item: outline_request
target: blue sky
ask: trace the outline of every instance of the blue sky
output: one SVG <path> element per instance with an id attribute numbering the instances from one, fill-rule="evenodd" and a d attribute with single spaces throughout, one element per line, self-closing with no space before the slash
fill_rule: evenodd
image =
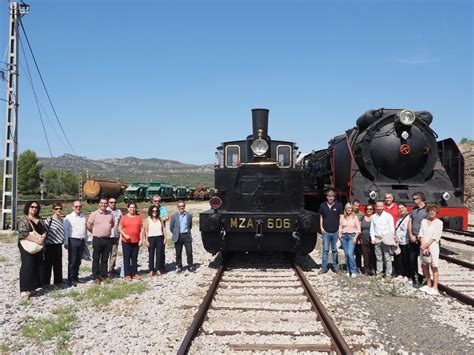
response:
<path id="1" fill-rule="evenodd" d="M 336 1 L 223 0 L 180 1 L 68 0 L 30 0 L 30 13 L 22 19 L 50 94 L 65 131 L 77 154 L 93 159 L 116 157 L 163 158 L 198 164 L 214 162 L 215 147 L 223 141 L 243 138 L 251 132 L 251 108 L 262 107 L 270 109 L 269 133 L 273 138 L 297 142 L 303 152 L 326 147 L 330 138 L 354 126 L 356 118 L 371 108 L 406 108 L 432 111 L 434 118 L 432 127 L 441 138 L 474 138 L 473 119 L 473 8 L 471 0 L 421 1 Z M 19 150 L 32 149 L 40 156 L 50 156 L 31 89 L 25 73 L 25 61 L 21 56 Z M 5 52 L 8 21 L 8 3 L 4 0 L 0 4 L 0 49 Z M 53 156 L 73 152 L 62 144 L 45 118 Z M 34 82 L 44 108 L 49 103 L 36 76 Z M 5 98 L 5 83 L 0 92 L 0 97 Z M 54 122 L 54 115 L 48 110 L 49 119 Z M 33 70 L 33 61 L 28 57 L 29 67 Z"/>

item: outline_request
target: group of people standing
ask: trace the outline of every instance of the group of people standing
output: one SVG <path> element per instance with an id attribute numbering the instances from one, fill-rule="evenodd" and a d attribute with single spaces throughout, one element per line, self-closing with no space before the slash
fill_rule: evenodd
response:
<path id="1" fill-rule="evenodd" d="M 366 275 L 380 275 L 388 277 L 405 277 L 412 280 L 416 285 L 419 257 L 426 284 L 421 290 L 431 295 L 438 295 L 439 265 L 439 243 L 444 225 L 441 220 L 437 218 L 438 208 L 436 204 L 426 204 L 424 194 L 416 191 L 412 196 L 415 206 L 410 214 L 405 203 L 395 203 L 393 193 L 386 193 L 384 200 L 376 201 L 375 205 L 370 204 L 366 206 L 364 212 L 360 211 L 360 201 L 356 200 L 347 204 L 343 207 L 336 199 L 333 189 L 326 192 L 326 202 L 321 204 L 319 211 L 323 245 L 323 253 L 320 274 L 326 273 L 329 269 L 329 248 L 332 253 L 332 267 L 335 272 L 339 272 L 339 266 L 337 248 L 337 241 L 340 240 L 344 250 L 346 265 L 346 272 L 348 276 L 355 277 L 359 273 Z M 433 282 L 430 276 L 430 267 L 433 274 Z"/>
<path id="2" fill-rule="evenodd" d="M 62 215 L 63 205 L 58 202 L 53 203 L 53 213 L 43 221 L 40 216 L 41 206 L 37 200 L 26 203 L 23 216 L 18 219 L 19 248 L 21 257 L 20 278 L 20 290 L 22 299 L 29 299 L 38 288 L 50 285 L 52 271 L 54 276 L 54 285 L 60 286 L 63 282 L 62 258 L 63 246 L 68 251 L 68 272 L 67 281 L 69 286 L 75 286 L 83 281 L 79 279 L 79 271 L 81 260 L 87 256 L 88 252 L 86 245 L 88 238 L 88 231 L 92 236 L 92 278 L 94 283 L 99 284 L 106 278 L 117 276 L 116 264 L 119 244 L 122 243 L 123 263 L 123 276 L 124 280 L 141 279 L 138 269 L 138 255 L 140 246 L 145 245 L 148 250 L 148 276 L 161 276 L 165 271 L 165 249 L 167 241 L 166 224 L 169 219 L 167 208 L 162 206 L 160 196 L 156 195 L 152 197 L 152 204 L 147 211 L 147 216 L 144 221 L 139 213 L 137 204 L 133 202 L 128 203 L 126 215 L 117 208 L 117 200 L 113 198 L 100 198 L 99 208 L 87 217 L 82 211 L 82 203 L 79 199 L 72 203 L 73 211 L 63 219 Z M 176 252 L 176 263 L 178 272 L 184 271 L 181 254 L 184 245 L 187 256 L 187 266 L 190 271 L 195 271 L 193 262 L 191 229 L 192 225 L 192 215 L 185 210 L 185 202 L 177 201 L 178 212 L 171 217 L 170 229 Z M 26 243 L 33 243 L 37 248 L 30 248 Z"/>

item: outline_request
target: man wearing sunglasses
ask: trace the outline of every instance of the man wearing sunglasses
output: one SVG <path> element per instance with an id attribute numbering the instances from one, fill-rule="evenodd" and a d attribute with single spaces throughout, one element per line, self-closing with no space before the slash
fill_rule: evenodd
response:
<path id="1" fill-rule="evenodd" d="M 87 220 L 86 216 L 82 213 L 82 204 L 80 200 L 73 201 L 73 211 L 65 217 L 63 224 L 64 234 L 64 246 L 68 251 L 68 284 L 71 286 L 76 286 L 80 282 L 79 277 L 79 269 L 81 262 L 81 258 L 85 247 L 85 243 L 87 239 L 87 231 L 86 226 Z"/>
<path id="2" fill-rule="evenodd" d="M 108 273 L 111 278 L 117 275 L 117 272 L 115 271 L 117 255 L 120 238 L 120 233 L 118 229 L 120 221 L 122 214 L 121 210 L 117 208 L 117 198 L 108 198 L 108 205 L 107 209 L 113 214 L 114 218 L 114 227 L 111 234 L 111 246 L 112 244 L 111 251 L 109 261 L 109 266 Z"/>
<path id="3" fill-rule="evenodd" d="M 409 243 L 408 245 L 410 265 L 409 272 L 409 276 L 412 280 L 415 285 L 418 268 L 418 257 L 420 253 L 420 245 L 419 234 L 421 227 L 421 222 L 428 217 L 428 212 L 426 211 L 425 196 L 423 192 L 415 192 L 412 196 L 413 201 L 416 206 L 415 206 L 410 214 L 410 218 L 408 222 Z"/>
<path id="4" fill-rule="evenodd" d="M 114 215 L 107 209 L 108 203 L 108 198 L 102 197 L 99 202 L 99 208 L 95 211 L 91 213 L 87 222 L 87 229 L 93 236 L 93 248 L 92 273 L 95 284 L 100 284 L 102 280 L 108 277 L 108 261 L 112 247 L 111 238 L 112 231 L 114 227 Z"/>

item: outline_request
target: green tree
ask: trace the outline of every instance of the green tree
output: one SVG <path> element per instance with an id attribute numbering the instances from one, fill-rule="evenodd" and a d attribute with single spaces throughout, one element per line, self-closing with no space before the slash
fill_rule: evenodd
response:
<path id="1" fill-rule="evenodd" d="M 65 189 L 65 186 L 61 178 L 62 173 L 56 169 L 47 169 L 43 174 L 44 183 L 46 192 L 49 197 L 55 197 L 59 196 L 63 194 Z"/>
<path id="2" fill-rule="evenodd" d="M 474 140 L 466 138 L 467 137 L 462 137 L 460 141 L 460 144 L 474 144 Z"/>
<path id="3" fill-rule="evenodd" d="M 79 185 L 79 179 L 77 175 L 70 171 L 63 171 L 62 174 L 62 181 L 64 184 L 64 192 L 69 195 L 74 196 L 78 195 Z"/>
<path id="4" fill-rule="evenodd" d="M 35 194 L 39 193 L 40 183 L 40 174 L 42 167 L 38 162 L 37 156 L 35 152 L 31 150 L 27 150 L 20 154 L 18 161 L 18 191 L 23 194 L 28 195 Z"/>

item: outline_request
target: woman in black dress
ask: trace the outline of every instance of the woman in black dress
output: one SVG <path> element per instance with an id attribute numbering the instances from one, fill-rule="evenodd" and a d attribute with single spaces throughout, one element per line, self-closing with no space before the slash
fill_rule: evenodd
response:
<path id="1" fill-rule="evenodd" d="M 40 204 L 36 201 L 31 201 L 26 203 L 24 210 L 24 216 L 19 217 L 17 226 L 19 241 L 18 245 L 21 257 L 20 278 L 20 287 L 21 297 L 23 300 L 27 300 L 34 294 L 36 289 L 42 286 L 43 262 L 43 251 L 33 254 L 28 253 L 22 246 L 20 242 L 22 240 L 27 240 L 43 246 L 46 236 L 46 229 L 40 217 Z M 34 230 L 37 235 L 32 235 Z"/>

